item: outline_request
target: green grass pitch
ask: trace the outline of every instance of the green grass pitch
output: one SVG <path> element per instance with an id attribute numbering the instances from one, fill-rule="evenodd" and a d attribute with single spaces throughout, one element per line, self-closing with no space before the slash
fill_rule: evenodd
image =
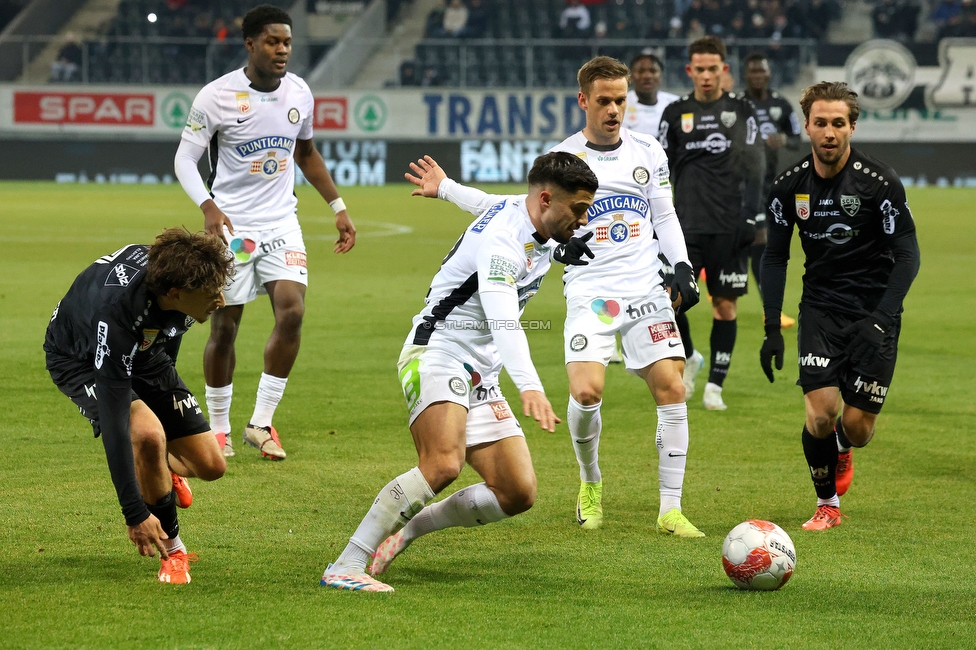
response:
<path id="1" fill-rule="evenodd" d="M 193 483 L 195 503 L 181 515 L 184 540 L 200 556 L 191 585 L 176 587 L 156 583 L 157 560 L 139 557 L 125 533 L 100 442 L 45 372 L 41 344 L 51 311 L 78 272 L 93 260 L 130 242 L 149 242 L 165 226 L 202 227 L 202 217 L 177 187 L 65 186 L 27 183 L 0 185 L 0 350 L 4 467 L 0 475 L 0 647 L 233 648 L 237 647 L 506 648 L 712 647 L 749 648 L 971 648 L 976 636 L 976 536 L 973 532 L 976 446 L 973 435 L 976 298 L 976 239 L 972 214 L 976 190 L 910 190 L 922 251 L 922 270 L 908 298 L 896 375 L 872 445 L 855 453 L 857 474 L 842 508 L 849 517 L 840 528 L 815 534 L 799 529 L 815 508 L 815 497 L 801 451 L 802 395 L 796 385 L 795 330 L 787 330 L 787 366 L 769 386 L 758 365 L 762 315 L 755 291 L 741 300 L 738 342 L 725 392 L 728 412 L 705 412 L 699 391 L 690 403 L 691 446 L 683 500 L 685 513 L 709 535 L 700 541 L 667 538 L 654 533 L 658 499 L 653 402 L 645 386 L 616 365 L 607 371 L 602 454 L 606 523 L 602 531 L 581 532 L 573 516 L 579 476 L 565 423 L 550 435 L 522 418 L 539 480 L 538 501 L 527 514 L 481 529 L 451 529 L 421 539 L 394 563 L 387 580 L 398 590 L 392 595 L 342 593 L 318 587 L 319 574 L 341 549 L 381 486 L 416 463 L 395 368 L 398 352 L 441 259 L 471 219 L 448 204 L 410 197 L 407 186 L 343 189 L 360 234 L 354 251 L 341 257 L 331 253 L 335 232 L 328 207 L 308 187 L 299 188 L 300 212 L 309 251 L 310 284 L 302 350 L 276 419 L 289 459 L 272 465 L 239 441 L 251 411 L 272 315 L 265 297 L 247 308 L 240 333 L 232 417 L 237 453 L 221 481 Z M 797 570 L 785 590 L 772 593 L 739 592 L 721 571 L 720 547 L 726 532 L 747 517 L 774 520 L 792 536 L 798 556 Z M 526 309 L 526 317 L 551 321 L 551 330 L 529 332 L 535 362 L 557 413 L 565 413 L 568 392 L 562 357 L 564 306 L 557 270 Z M 208 325 L 186 334 L 179 371 L 203 402 L 202 356 Z M 706 352 L 711 315 L 703 303 L 690 313 L 696 341 Z M 795 316 L 803 254 L 795 248 L 786 305 Z M 448 492 L 478 481 L 469 468 Z M 504 390 L 515 407 L 518 395 L 506 376 Z"/>

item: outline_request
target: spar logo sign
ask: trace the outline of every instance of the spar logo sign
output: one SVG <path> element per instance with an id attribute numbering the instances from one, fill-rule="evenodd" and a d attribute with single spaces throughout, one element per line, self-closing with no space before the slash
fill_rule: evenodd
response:
<path id="1" fill-rule="evenodd" d="M 140 93 L 50 92 L 24 92 L 14 91 L 14 124 L 93 125 L 149 127 L 154 126 L 154 94 Z"/>

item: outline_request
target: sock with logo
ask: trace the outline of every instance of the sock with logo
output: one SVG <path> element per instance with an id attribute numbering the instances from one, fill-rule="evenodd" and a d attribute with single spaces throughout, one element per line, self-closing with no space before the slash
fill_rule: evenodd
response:
<path id="1" fill-rule="evenodd" d="M 842 422 L 842 418 L 839 416 L 836 421 L 835 426 L 835 430 L 838 452 L 842 453 L 846 453 L 851 450 L 852 444 L 845 434 Z"/>
<path id="2" fill-rule="evenodd" d="M 273 415 L 283 395 L 288 378 L 280 378 L 262 372 L 259 383 L 254 412 L 249 423 L 258 427 L 266 427 L 271 426 Z"/>
<path id="3" fill-rule="evenodd" d="M 170 540 L 178 538 L 179 534 L 179 526 L 177 514 L 176 498 L 175 491 L 172 491 L 154 504 L 146 503 L 147 507 L 151 514 L 159 520 L 160 526 Z"/>
<path id="4" fill-rule="evenodd" d="M 829 499 L 836 496 L 836 479 L 837 452 L 836 440 L 832 435 L 822 439 L 814 437 L 804 425 L 802 433 L 802 441 L 804 453 L 817 495 L 819 499 Z"/>
<path id="5" fill-rule="evenodd" d="M 659 453 L 660 514 L 662 515 L 674 508 L 681 509 L 681 499 L 689 439 L 687 405 L 683 403 L 657 406 L 658 423 L 656 433 L 656 443 Z"/>
<path id="6" fill-rule="evenodd" d="M 590 406 L 582 406 L 570 395 L 568 409 L 568 424 L 574 449 L 580 468 L 580 476 L 582 481 L 592 483 L 600 482 L 603 478 L 598 463 L 600 435 L 602 427 L 602 419 L 600 411 L 602 401 Z"/>
<path id="7" fill-rule="evenodd" d="M 692 339 L 690 329 L 690 324 L 685 313 L 680 313 L 675 316 L 675 320 L 680 334 L 686 358 L 690 358 L 694 354 L 695 350 Z"/>
<path id="8" fill-rule="evenodd" d="M 214 387 L 207 385 L 205 388 L 205 396 L 207 405 L 207 409 L 212 431 L 216 433 L 223 433 L 227 434 L 231 433 L 231 428 L 229 418 L 229 413 L 232 401 L 233 387 L 232 383 L 222 387 Z"/>
<path id="9" fill-rule="evenodd" d="M 726 321 L 713 319 L 713 325 L 711 333 L 711 363 L 708 381 L 721 387 L 728 373 L 737 333 L 737 319 Z"/>
<path id="10" fill-rule="evenodd" d="M 404 539 L 408 542 L 428 533 L 451 527 L 472 527 L 497 522 L 509 517 L 502 509 L 493 491 L 483 482 L 462 489 L 443 500 L 427 506 L 410 521 L 404 529 Z"/>
<path id="11" fill-rule="evenodd" d="M 381 489 L 369 510 L 340 556 L 333 565 L 331 572 L 337 574 L 364 574 L 369 558 L 381 542 L 407 524 L 435 495 L 418 467 L 416 467 L 397 477 Z"/>

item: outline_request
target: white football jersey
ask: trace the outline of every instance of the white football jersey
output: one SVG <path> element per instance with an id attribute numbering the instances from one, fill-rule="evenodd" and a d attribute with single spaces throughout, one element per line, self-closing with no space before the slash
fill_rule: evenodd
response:
<path id="1" fill-rule="evenodd" d="M 647 105 L 639 103 L 636 91 L 630 90 L 627 95 L 627 107 L 622 126 L 638 133 L 649 134 L 656 138 L 658 133 L 661 119 L 665 107 L 679 99 L 678 95 L 662 91 L 657 93 L 657 103 L 653 105 Z"/>
<path id="2" fill-rule="evenodd" d="M 242 68 L 222 76 L 205 86 L 194 99 L 182 137 L 192 143 L 209 147 L 211 173 L 208 183 L 214 201 L 232 222 L 236 230 L 269 230 L 296 221 L 297 199 L 294 194 L 295 172 L 293 154 L 297 139 L 311 140 L 314 102 L 310 89 L 300 77 L 288 72 L 275 91 L 263 92 L 253 89 Z"/>
<path id="3" fill-rule="evenodd" d="M 556 244 L 551 240 L 543 240 L 531 222 L 525 203 L 525 195 L 505 197 L 489 208 L 469 226 L 443 261 L 431 284 L 425 300 L 426 308 L 413 318 L 413 327 L 405 342 L 406 346 L 424 346 L 428 349 L 442 351 L 457 359 L 472 359 L 477 367 L 501 370 L 502 361 L 492 338 L 491 327 L 515 327 L 515 324 L 490 324 L 486 320 L 479 289 L 490 285 L 517 294 L 519 317 L 528 300 L 537 292 L 551 264 L 551 252 Z"/>
<path id="4" fill-rule="evenodd" d="M 567 266 L 564 275 L 566 297 L 611 295 L 622 298 L 646 296 L 661 267 L 658 257 L 660 249 L 655 236 L 649 204 L 650 199 L 665 198 L 671 202 L 670 174 L 666 154 L 656 139 L 621 129 L 621 141 L 611 150 L 601 151 L 587 141 L 582 132 L 577 133 L 551 150 L 572 153 L 585 161 L 598 178 L 599 185 L 594 202 L 588 211 L 588 223 L 573 234 L 579 238 L 591 231 L 594 235 L 587 244 L 596 257 L 585 266 Z"/>

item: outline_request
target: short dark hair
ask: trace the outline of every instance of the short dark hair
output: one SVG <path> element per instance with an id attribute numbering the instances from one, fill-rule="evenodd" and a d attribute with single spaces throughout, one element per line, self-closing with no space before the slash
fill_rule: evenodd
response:
<path id="1" fill-rule="evenodd" d="M 658 69 L 664 71 L 664 65 L 662 59 L 656 54 L 649 52 L 642 52 L 634 56 L 630 64 L 631 71 L 633 69 L 637 62 L 643 59 L 648 59 L 657 65 Z"/>
<path id="2" fill-rule="evenodd" d="M 859 106 L 857 100 L 858 94 L 854 91 L 844 82 L 831 82 L 823 81 L 805 89 L 800 100 L 800 105 L 806 121 L 809 121 L 811 107 L 815 101 L 843 101 L 848 104 L 850 124 L 855 124 L 859 115 Z"/>
<path id="3" fill-rule="evenodd" d="M 577 156 L 566 152 L 551 152 L 537 157 L 528 175 L 528 183 L 530 187 L 537 186 L 554 185 L 571 194 L 584 190 L 595 194 L 599 186 L 599 182 L 595 174 L 583 160 Z"/>
<path id="4" fill-rule="evenodd" d="M 192 233 L 184 228 L 171 228 L 163 231 L 149 248 L 145 285 L 154 295 L 165 295 L 173 288 L 189 291 L 204 289 L 213 292 L 222 290 L 234 273 L 234 261 L 223 241 L 215 235 L 204 233 Z"/>
<path id="5" fill-rule="evenodd" d="M 580 91 L 585 95 L 589 95 L 592 84 L 598 79 L 605 79 L 612 80 L 622 78 L 629 81 L 630 71 L 625 65 L 615 58 L 601 55 L 593 58 L 584 64 L 579 70 L 577 75 Z"/>
<path id="6" fill-rule="evenodd" d="M 768 63 L 769 58 L 764 52 L 754 51 L 747 55 L 743 60 L 742 64 L 743 70 L 751 63 L 755 61 L 767 61 Z"/>
<path id="7" fill-rule="evenodd" d="M 689 62 L 694 54 L 718 54 L 723 62 L 727 59 L 727 50 L 723 41 L 718 37 L 709 35 L 700 38 L 691 43 L 688 48 L 688 57 Z"/>
<path id="8" fill-rule="evenodd" d="M 287 24 L 290 28 L 293 24 L 292 20 L 288 13 L 277 7 L 265 4 L 257 6 L 246 13 L 242 21 L 242 33 L 244 40 L 258 36 L 267 24 Z"/>

